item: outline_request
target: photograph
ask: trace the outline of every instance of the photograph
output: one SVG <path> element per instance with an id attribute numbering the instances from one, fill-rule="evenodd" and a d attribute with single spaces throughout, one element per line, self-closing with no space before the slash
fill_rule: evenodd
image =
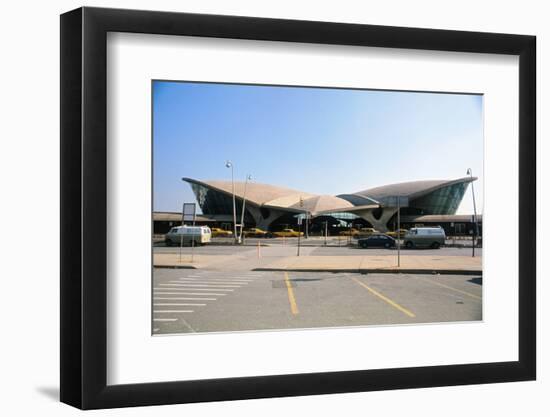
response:
<path id="1" fill-rule="evenodd" d="M 332 328 L 482 321 L 483 183 L 483 94 L 436 92 L 202 82 L 183 80 L 153 80 L 151 85 L 152 139 L 152 331 L 153 336 L 197 333 Z"/>

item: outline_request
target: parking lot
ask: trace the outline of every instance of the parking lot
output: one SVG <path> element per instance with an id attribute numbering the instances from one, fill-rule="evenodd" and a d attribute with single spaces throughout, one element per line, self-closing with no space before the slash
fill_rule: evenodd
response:
<path id="1" fill-rule="evenodd" d="M 482 276 L 461 275 L 409 274 L 377 274 L 234 270 L 155 269 L 153 281 L 152 331 L 154 335 L 202 332 L 217 332 L 355 326 L 445 322 L 482 320 Z"/>

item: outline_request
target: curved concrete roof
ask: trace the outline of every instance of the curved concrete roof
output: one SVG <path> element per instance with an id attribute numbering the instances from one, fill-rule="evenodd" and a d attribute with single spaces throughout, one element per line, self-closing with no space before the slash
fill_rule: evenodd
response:
<path id="1" fill-rule="evenodd" d="M 314 215 L 318 213 L 323 212 L 339 210 L 344 210 L 355 207 L 352 204 L 345 200 L 338 197 L 327 195 L 319 195 L 303 200 L 303 207 L 301 207 L 299 201 L 291 207 L 303 211 L 307 211 Z"/>
<path id="2" fill-rule="evenodd" d="M 387 185 L 357 192 L 353 194 L 342 194 L 337 196 L 325 195 L 317 195 L 292 189 L 266 184 L 252 182 L 246 183 L 246 201 L 251 204 L 297 212 L 308 211 L 314 215 L 324 213 L 340 211 L 354 211 L 361 208 L 373 208 L 378 206 L 378 200 L 383 204 L 385 198 L 391 197 L 402 196 L 412 199 L 427 194 L 440 188 L 458 183 L 471 182 L 478 178 L 465 177 L 460 179 L 450 180 L 427 180 L 407 182 Z M 190 178 L 181 178 L 186 182 L 203 186 L 229 195 L 233 193 L 231 181 L 209 180 L 202 181 Z M 245 191 L 245 182 L 234 182 L 235 196 L 243 200 Z M 300 203 L 301 198 L 303 202 L 303 207 Z"/>
<path id="3" fill-rule="evenodd" d="M 290 207 L 299 201 L 301 196 L 304 200 L 315 196 L 313 194 L 292 189 L 272 185 L 253 182 L 246 183 L 246 201 L 259 206 L 264 205 L 284 207 Z M 201 181 L 190 178 L 181 178 L 185 181 L 192 184 L 196 184 L 220 191 L 226 194 L 232 195 L 232 181 L 208 180 Z M 235 190 L 235 195 L 239 198 L 244 198 L 245 186 L 245 182 L 234 182 Z"/>
<path id="4" fill-rule="evenodd" d="M 376 200 L 382 200 L 388 197 L 407 197 L 411 199 L 416 198 L 434 191 L 440 188 L 446 187 L 458 183 L 471 182 L 477 179 L 477 177 L 465 177 L 453 180 L 426 180 L 398 183 L 373 188 L 353 193 L 356 195 L 372 198 Z"/>
<path id="5" fill-rule="evenodd" d="M 297 212 L 308 211 L 313 215 L 325 211 L 332 211 L 343 210 L 354 208 L 354 205 L 345 200 L 335 196 L 325 195 L 317 195 L 292 189 L 265 184 L 250 182 L 246 184 L 246 197 L 247 203 L 273 208 L 278 208 Z M 228 195 L 232 195 L 232 181 L 206 180 L 201 181 L 189 178 L 182 178 L 185 182 L 201 185 L 224 193 Z M 244 198 L 245 186 L 245 182 L 235 182 L 235 196 L 241 199 Z M 301 198 L 303 201 L 303 207 L 300 203 Z"/>

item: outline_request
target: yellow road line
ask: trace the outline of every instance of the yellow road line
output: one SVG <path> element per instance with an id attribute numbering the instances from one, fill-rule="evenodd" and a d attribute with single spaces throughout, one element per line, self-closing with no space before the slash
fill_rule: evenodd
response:
<path id="1" fill-rule="evenodd" d="M 352 279 L 353 280 L 358 284 L 366 289 L 370 292 L 384 301 L 393 307 L 410 317 L 415 317 L 415 314 L 395 302 L 382 294 L 371 288 L 353 276 Z"/>
<path id="2" fill-rule="evenodd" d="M 433 281 L 429 279 L 423 278 L 419 278 L 424 281 L 453 291 L 466 295 L 475 299 L 482 300 L 482 297 L 476 295 L 471 293 L 454 288 L 438 282 Z"/>
<path id="3" fill-rule="evenodd" d="M 284 273 L 285 277 L 285 282 L 287 289 L 289 302 L 290 304 L 291 311 L 293 315 L 297 315 L 299 312 L 296 301 L 293 289 L 287 272 Z"/>

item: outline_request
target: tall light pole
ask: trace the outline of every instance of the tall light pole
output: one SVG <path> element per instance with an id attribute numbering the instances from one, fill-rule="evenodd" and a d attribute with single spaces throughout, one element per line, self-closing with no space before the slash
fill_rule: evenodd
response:
<path id="1" fill-rule="evenodd" d="M 248 181 L 252 179 L 252 177 L 249 173 L 246 177 L 245 184 L 244 188 L 243 201 L 241 216 L 240 227 L 240 231 L 238 241 L 239 245 L 242 241 L 243 230 L 244 224 L 245 205 L 246 203 L 246 195 L 247 185 Z"/>
<path id="2" fill-rule="evenodd" d="M 476 256 L 475 255 L 475 240 L 479 233 L 478 228 L 476 206 L 474 188 L 473 178 L 472 173 L 472 169 L 468 167 L 467 174 L 470 176 L 471 180 L 472 193 L 473 203 L 474 214 L 475 232 L 473 237 L 472 248 L 472 257 Z"/>
<path id="3" fill-rule="evenodd" d="M 227 160 L 225 164 L 226 168 L 231 168 L 232 191 L 233 207 L 233 212 L 234 234 L 234 239 L 236 242 L 237 238 L 237 234 L 236 213 L 236 204 L 235 197 L 234 176 L 234 172 L 233 163 L 229 160 Z"/>

